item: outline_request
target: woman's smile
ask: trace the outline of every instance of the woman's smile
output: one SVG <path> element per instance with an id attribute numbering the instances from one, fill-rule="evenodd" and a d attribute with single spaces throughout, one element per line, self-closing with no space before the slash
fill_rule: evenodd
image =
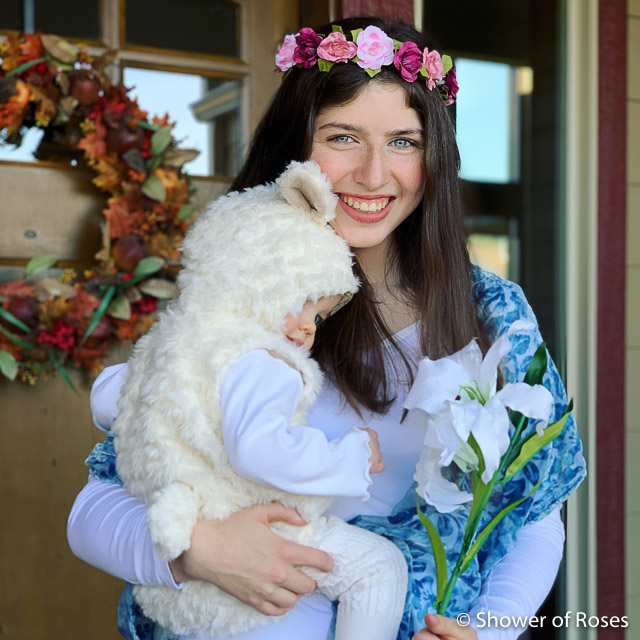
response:
<path id="1" fill-rule="evenodd" d="M 372 82 L 353 101 L 325 109 L 318 115 L 310 159 L 316 161 L 332 184 L 339 201 L 333 226 L 355 250 L 361 260 L 370 249 L 377 248 L 376 255 L 383 255 L 391 240 L 391 233 L 419 206 L 423 193 L 424 146 L 422 124 L 417 112 L 406 105 L 406 94 L 400 86 Z"/>

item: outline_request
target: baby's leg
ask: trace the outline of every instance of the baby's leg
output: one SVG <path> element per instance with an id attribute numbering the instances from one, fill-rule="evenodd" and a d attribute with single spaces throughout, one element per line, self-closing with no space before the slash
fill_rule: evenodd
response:
<path id="1" fill-rule="evenodd" d="M 403 614 L 407 588 L 407 568 L 403 554 L 394 544 L 382 537 L 355 526 L 349 525 L 334 516 L 324 516 L 312 525 L 315 530 L 314 545 L 332 555 L 335 561 L 334 571 L 328 574 L 305 569 L 317 582 L 319 590 L 332 600 L 339 600 L 335 640 L 395 640 Z"/>

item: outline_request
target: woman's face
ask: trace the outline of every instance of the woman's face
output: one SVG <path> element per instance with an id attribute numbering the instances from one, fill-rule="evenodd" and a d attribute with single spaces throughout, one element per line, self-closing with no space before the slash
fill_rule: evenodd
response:
<path id="1" fill-rule="evenodd" d="M 329 179 L 339 200 L 336 217 L 332 224 L 340 235 L 356 250 L 388 247 L 393 230 L 415 210 L 423 195 L 423 130 L 417 112 L 407 106 L 404 90 L 398 86 L 372 82 L 351 103 L 326 109 L 318 115 L 310 159 L 316 162 Z"/>

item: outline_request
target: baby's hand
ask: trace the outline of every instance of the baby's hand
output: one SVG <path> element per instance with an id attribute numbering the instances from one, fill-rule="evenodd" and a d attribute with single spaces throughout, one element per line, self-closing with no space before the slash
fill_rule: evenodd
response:
<path id="1" fill-rule="evenodd" d="M 370 435 L 369 446 L 371 452 L 371 456 L 369 460 L 371 464 L 370 469 L 370 473 L 380 473 L 386 468 L 382 462 L 382 456 L 379 445 L 377 432 L 369 428 L 362 429 Z"/>

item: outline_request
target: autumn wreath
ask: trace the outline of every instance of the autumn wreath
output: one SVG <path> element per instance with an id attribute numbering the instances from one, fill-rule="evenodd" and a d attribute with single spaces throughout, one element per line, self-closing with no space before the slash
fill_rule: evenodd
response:
<path id="1" fill-rule="evenodd" d="M 44 130 L 43 142 L 66 150 L 95 171 L 93 183 L 108 195 L 103 224 L 102 247 L 96 255 L 96 265 L 80 273 L 68 268 L 57 278 L 33 276 L 55 265 L 56 256 L 37 256 L 28 263 L 23 279 L 0 285 L 0 371 L 11 380 L 19 379 L 31 384 L 57 373 L 73 387 L 67 367 L 71 365 L 95 375 L 101 370 L 107 350 L 114 341 L 133 343 L 151 327 L 158 301 L 175 297 L 181 247 L 188 220 L 197 209 L 190 201 L 194 190 L 181 168 L 199 152 L 177 147 L 167 115 L 150 119 L 122 84 L 113 84 L 103 70 L 116 59 L 113 50 L 97 57 L 55 35 L 28 34 L 8 37 L 0 47 L 0 135 L 6 144 L 19 146 L 25 130 L 34 126 Z"/>

